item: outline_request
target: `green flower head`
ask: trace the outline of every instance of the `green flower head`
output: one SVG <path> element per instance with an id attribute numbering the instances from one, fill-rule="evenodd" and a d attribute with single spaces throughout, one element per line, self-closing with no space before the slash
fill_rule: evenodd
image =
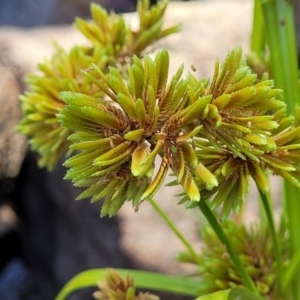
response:
<path id="1" fill-rule="evenodd" d="M 109 79 L 105 76 L 101 70 L 95 66 L 94 72 L 85 73 L 86 77 L 100 88 L 106 95 L 105 99 L 94 98 L 86 95 L 68 92 L 61 93 L 61 97 L 66 103 L 65 108 L 60 110 L 58 117 L 62 125 L 70 130 L 77 131 L 68 138 L 72 141 L 71 149 L 80 151 L 79 153 L 67 160 L 65 165 L 70 168 L 65 178 L 73 180 L 75 186 L 88 187 L 78 198 L 92 197 L 93 202 L 105 197 L 105 202 L 102 208 L 102 215 L 114 215 L 124 202 L 132 200 L 133 205 L 137 207 L 143 200 L 154 195 L 161 186 L 170 167 L 176 172 L 178 181 L 182 185 L 190 199 L 199 201 L 200 195 L 190 170 L 198 165 L 197 157 L 191 146 L 187 141 L 198 133 L 201 127 L 197 126 L 191 130 L 185 130 L 204 110 L 211 97 L 204 97 L 190 105 L 186 92 L 187 80 L 181 80 L 182 66 L 172 78 L 171 83 L 167 84 L 169 61 L 168 51 L 160 51 L 153 60 L 146 56 L 142 62 L 137 57 L 133 57 L 134 64 L 128 67 L 128 76 L 125 82 L 117 69 L 111 67 Z M 162 158 L 158 171 L 154 175 L 155 160 L 158 155 Z"/>
<path id="2" fill-rule="evenodd" d="M 61 99 L 59 93 L 65 90 L 80 92 L 90 95 L 100 96 L 102 92 L 96 86 L 85 79 L 80 72 L 81 69 L 90 67 L 92 62 L 96 63 L 101 68 L 107 64 L 105 51 L 97 47 L 93 50 L 86 47 L 75 47 L 68 53 L 56 45 L 56 52 L 51 59 L 39 64 L 39 69 L 42 75 L 28 75 L 27 82 L 29 89 L 25 94 L 20 96 L 24 116 L 17 129 L 28 137 L 32 149 L 40 155 L 39 166 L 46 167 L 50 170 L 54 168 L 61 156 L 67 152 L 69 144 L 67 138 L 71 133 L 65 128 L 61 127 L 56 117 L 59 108 L 64 107 L 64 103 Z"/>
<path id="3" fill-rule="evenodd" d="M 56 45 L 56 52 L 51 59 L 39 64 L 40 74 L 28 76 L 27 81 L 29 91 L 20 97 L 22 104 L 24 116 L 19 126 L 19 131 L 28 137 L 32 149 L 40 155 L 39 165 L 52 171 L 60 158 L 68 151 L 69 143 L 66 139 L 72 132 L 60 126 L 55 116 L 60 108 L 65 105 L 58 94 L 62 91 L 71 91 L 93 96 L 100 97 L 102 92 L 90 81 L 83 76 L 80 70 L 90 68 L 93 63 L 105 73 L 108 73 L 108 66 L 117 66 L 122 70 L 134 53 L 141 56 L 143 51 L 152 43 L 159 38 L 178 31 L 178 26 L 163 29 L 163 17 L 167 5 L 167 1 L 160 1 L 155 5 L 150 7 L 149 0 L 141 0 L 138 4 L 138 9 L 140 20 L 140 26 L 135 32 L 126 24 L 123 17 L 107 11 L 97 4 L 91 4 L 92 21 L 76 19 L 76 28 L 91 41 L 91 46 L 74 46 L 69 53 Z"/>
<path id="4" fill-rule="evenodd" d="M 196 155 L 201 164 L 194 170 L 195 180 L 203 199 L 212 199 L 212 207 L 216 208 L 222 204 L 221 218 L 225 220 L 232 209 L 237 213 L 240 209 L 248 193 L 250 177 L 252 177 L 261 191 L 265 193 L 269 190 L 266 172 L 270 169 L 274 173 L 284 177 L 298 185 L 299 173 L 299 127 L 291 124 L 293 118 L 284 117 L 285 105 L 280 99 L 282 91 L 274 88 L 273 81 L 264 76 L 259 82 L 255 73 L 253 74 L 242 58 L 242 49 L 238 46 L 228 54 L 222 66 L 216 63 L 214 76 L 211 82 L 204 80 L 198 80 L 190 74 L 190 98 L 197 102 L 197 97 L 211 97 L 211 101 L 207 106 L 204 114 L 199 116 L 199 124 L 203 128 L 193 139 Z M 184 197 L 181 202 L 189 201 L 188 197 Z M 188 202 L 188 206 L 192 207 L 196 205 Z"/>
<path id="5" fill-rule="evenodd" d="M 98 286 L 100 290 L 93 293 L 94 300 L 159 300 L 159 297 L 152 294 L 146 293 L 140 293 L 137 295 L 135 295 L 135 290 L 134 281 L 133 277 L 129 276 L 128 273 L 125 277 L 121 277 L 118 272 L 112 269 L 109 269 L 104 280 L 98 283 Z"/>
<path id="6" fill-rule="evenodd" d="M 270 233 L 269 229 L 266 225 L 256 224 L 252 225 L 249 229 L 242 225 L 235 224 L 233 221 L 226 220 L 222 225 L 223 229 L 227 236 L 230 236 L 230 241 L 240 259 L 253 281 L 261 295 L 270 300 L 280 300 L 277 289 L 279 282 L 276 260 Z M 198 268 L 198 274 L 201 284 L 199 285 L 201 294 L 207 294 L 236 287 L 244 287 L 242 280 L 224 245 L 220 241 L 216 234 L 210 226 L 206 225 L 201 228 L 201 234 L 204 244 L 198 263 L 187 253 L 181 253 L 178 258 L 180 262 L 186 262 L 196 264 Z M 281 255 L 285 263 L 287 262 L 288 252 L 288 239 L 286 231 L 282 225 L 278 230 L 277 234 L 281 247 Z"/>

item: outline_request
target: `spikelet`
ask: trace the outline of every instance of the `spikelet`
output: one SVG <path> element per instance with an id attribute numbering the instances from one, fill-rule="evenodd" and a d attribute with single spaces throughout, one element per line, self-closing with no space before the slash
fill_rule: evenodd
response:
<path id="1" fill-rule="evenodd" d="M 215 72 L 211 83 L 196 79 L 193 75 L 188 75 L 187 96 L 186 100 L 190 105 L 181 112 L 183 119 L 181 126 L 186 126 L 185 121 L 197 114 L 198 122 L 188 125 L 189 129 L 193 130 L 197 124 L 201 126 L 201 130 L 191 137 L 195 146 L 194 151 L 200 163 L 198 167 L 190 168 L 203 200 L 211 199 L 212 207 L 222 206 L 221 219 L 225 220 L 231 211 L 238 212 L 249 190 L 249 181 L 251 176 L 262 192 L 268 192 L 269 188 L 266 173 L 268 169 L 299 186 L 300 171 L 299 166 L 300 130 L 293 117 L 285 116 L 285 105 L 280 99 L 282 91 L 274 88 L 273 81 L 264 76 L 259 81 L 242 59 L 242 49 L 238 47 L 230 51 L 221 67 L 218 61 L 215 66 Z M 185 169 L 177 167 L 181 177 Z M 197 103 L 201 98 L 205 104 L 202 108 L 201 103 Z M 197 107 L 201 107 L 200 112 L 197 111 Z M 194 206 L 188 202 L 188 206 Z"/>
<path id="2" fill-rule="evenodd" d="M 276 99 L 280 96 L 281 91 L 274 89 L 272 81 L 268 80 L 263 80 L 258 83 L 256 81 L 256 77 L 246 65 L 242 58 L 242 51 L 239 46 L 230 52 L 227 56 L 224 63 L 220 68 L 217 62 L 215 72 L 212 82 L 205 88 L 204 94 L 213 96 L 211 102 L 214 106 L 214 111 L 202 116 L 200 122 L 203 126 L 201 133 L 203 138 L 208 138 L 208 135 L 213 136 L 218 140 L 225 144 L 234 154 L 242 159 L 250 158 L 253 160 L 258 160 L 253 153 L 257 150 L 267 151 L 272 149 L 267 149 L 268 139 L 272 130 L 278 128 L 279 124 L 272 115 L 267 115 L 267 110 L 276 112 L 279 109 L 285 107 L 284 103 Z M 199 81 L 198 85 L 202 84 Z"/>
<path id="3" fill-rule="evenodd" d="M 134 54 L 140 56 L 143 51 L 150 45 L 161 38 L 173 33 L 178 32 L 179 26 L 177 25 L 165 28 L 163 26 L 163 19 L 167 6 L 167 1 L 160 1 L 156 4 L 151 6 L 149 0 L 140 0 L 137 5 L 137 9 L 139 21 L 139 28 L 133 29 L 128 25 L 127 25 L 123 16 L 115 14 L 114 12 L 108 12 L 103 8 L 95 3 L 91 4 L 90 8 L 92 16 L 92 21 L 87 21 L 77 17 L 75 24 L 77 29 L 94 45 L 98 44 L 102 47 L 108 47 L 110 55 L 114 59 L 116 57 L 126 57 L 132 59 L 127 54 Z"/>

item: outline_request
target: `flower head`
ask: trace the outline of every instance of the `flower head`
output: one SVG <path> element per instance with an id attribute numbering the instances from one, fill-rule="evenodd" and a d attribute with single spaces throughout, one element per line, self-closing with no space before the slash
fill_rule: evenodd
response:
<path id="1" fill-rule="evenodd" d="M 284 117 L 285 104 L 278 99 L 282 90 L 274 89 L 272 81 L 265 78 L 258 82 L 241 57 L 241 47 L 230 52 L 221 68 L 217 62 L 212 82 L 197 79 L 189 73 L 187 79 L 181 79 L 183 70 L 182 65 L 168 84 L 168 74 L 169 56 L 166 50 L 159 52 L 153 60 L 146 56 L 142 60 L 135 56 L 132 65 L 127 65 L 127 72 L 121 75 L 120 70 L 111 67 L 108 76 L 95 65 L 93 70 L 84 73 L 86 78 L 104 93 L 106 97 L 98 98 L 71 92 L 62 92 L 61 96 L 67 106 L 59 111 L 58 118 L 63 126 L 75 132 L 69 139 L 72 144 L 70 148 L 80 152 L 65 162 L 70 169 L 65 177 L 73 181 L 75 185 L 88 188 L 77 198 L 92 197 L 92 202 L 106 198 L 100 215 L 114 215 L 126 200 L 131 201 L 135 207 L 159 190 L 170 168 L 176 177 L 172 184 L 181 184 L 184 190 L 184 196 L 180 203 L 187 201 L 190 207 L 196 206 L 195 201 L 211 199 L 213 208 L 223 205 L 221 214 L 222 220 L 226 219 L 232 208 L 237 214 L 249 190 L 249 182 L 251 176 L 262 192 L 267 192 L 269 188 L 266 173 L 268 169 L 298 184 L 299 172 L 298 159 L 298 127 L 286 121 L 291 119 Z M 158 156 L 161 160 L 158 170 L 154 175 L 155 161 Z"/>
<path id="2" fill-rule="evenodd" d="M 94 299 L 99 300 L 159 300 L 159 297 L 148 293 L 139 293 L 136 297 L 135 292 L 134 279 L 127 274 L 124 278 L 119 275 L 117 271 L 111 269 L 107 271 L 105 280 L 98 283 L 98 286 L 100 290 L 93 293 Z"/>
<path id="3" fill-rule="evenodd" d="M 102 208 L 102 215 L 114 215 L 125 200 L 132 200 L 134 207 L 148 197 L 152 197 L 160 187 L 170 167 L 176 173 L 178 182 L 182 185 L 190 199 L 199 201 L 200 195 L 192 175 L 191 170 L 199 164 L 192 146 L 186 141 L 198 133 L 201 127 L 196 125 L 191 131 L 187 126 L 196 120 L 203 112 L 211 97 L 200 98 L 197 102 L 190 104 L 186 94 L 187 80 L 181 79 L 183 68 L 179 68 L 169 84 L 167 83 L 169 62 L 168 52 L 164 50 L 158 53 L 153 61 L 147 55 L 143 61 L 134 56 L 132 66 L 128 66 L 128 79 L 124 82 L 119 70 L 111 67 L 108 79 L 101 70 L 95 66 L 94 72 L 85 73 L 86 77 L 106 94 L 106 99 L 101 99 L 80 94 L 68 92 L 61 93 L 61 97 L 66 103 L 65 108 L 60 110 L 58 117 L 62 125 L 76 132 L 69 138 L 73 142 L 70 148 L 81 151 L 66 161 L 65 165 L 71 168 L 65 177 L 74 181 L 74 185 L 88 187 L 77 199 L 92 196 L 92 202 L 105 197 L 105 202 Z M 153 177 L 156 156 L 161 156 L 160 168 Z"/>
<path id="4" fill-rule="evenodd" d="M 280 299 L 277 293 L 277 288 L 279 280 L 275 275 L 278 274 L 276 260 L 274 254 L 270 232 L 267 226 L 259 224 L 252 225 L 251 229 L 247 229 L 244 225 L 238 225 L 228 220 L 222 223 L 223 229 L 227 236 L 230 236 L 230 241 L 236 252 L 252 279 L 260 294 L 270 300 Z M 240 286 L 243 287 L 243 283 L 226 249 L 210 226 L 206 225 L 201 228 L 201 234 L 204 244 L 200 258 L 197 263 L 188 253 L 182 253 L 179 257 L 179 261 L 192 263 L 198 265 L 198 272 L 201 283 L 200 288 L 202 294 L 207 294 Z M 281 254 L 284 261 L 287 262 L 288 252 L 288 238 L 286 234 L 285 227 L 283 225 L 278 229 L 277 234 L 281 246 Z"/>
<path id="5" fill-rule="evenodd" d="M 251 176 L 262 192 L 268 192 L 269 188 L 266 172 L 271 169 L 274 173 L 282 176 L 299 185 L 298 161 L 299 152 L 298 139 L 299 127 L 293 126 L 287 121 L 291 119 L 284 117 L 285 105 L 279 98 L 282 91 L 274 88 L 272 80 L 268 80 L 266 75 L 259 81 L 242 59 L 241 47 L 237 47 L 228 54 L 223 65 L 220 67 L 217 61 L 212 81 L 198 80 L 190 75 L 190 85 L 195 95 L 194 99 L 202 95 L 210 96 L 211 100 L 206 109 L 204 114 L 199 116 L 199 123 L 203 128 L 194 138 L 195 151 L 198 159 L 201 163 L 194 171 L 196 183 L 200 190 L 203 199 L 212 198 L 212 207 L 216 208 L 222 204 L 221 218 L 226 219 L 232 208 L 237 214 L 249 190 L 249 182 Z M 184 197 L 181 202 L 189 201 L 188 197 Z M 212 185 L 214 177 L 218 184 Z M 189 203 L 190 208 L 195 205 Z"/>
<path id="6" fill-rule="evenodd" d="M 93 84 L 87 81 L 82 75 L 80 71 L 83 68 L 89 68 L 92 62 L 103 68 L 107 63 L 107 57 L 104 50 L 97 47 L 93 50 L 86 47 L 75 47 L 68 53 L 58 46 L 56 46 L 56 52 L 51 59 L 39 64 L 39 69 L 42 75 L 28 75 L 27 82 L 29 89 L 25 94 L 20 96 L 24 116 L 17 129 L 28 137 L 32 149 L 40 154 L 39 166 L 46 167 L 50 170 L 52 170 L 61 156 L 67 152 L 69 143 L 67 141 L 70 131 L 65 128 L 61 127 L 56 117 L 59 108 L 63 108 L 64 104 L 59 95 L 60 91 L 68 90 L 85 93 L 91 95 L 100 96 L 102 92 Z"/>

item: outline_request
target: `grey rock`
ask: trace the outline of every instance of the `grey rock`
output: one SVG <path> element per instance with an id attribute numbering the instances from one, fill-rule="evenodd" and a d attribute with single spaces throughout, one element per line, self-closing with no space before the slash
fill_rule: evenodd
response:
<path id="1" fill-rule="evenodd" d="M 21 112 L 18 95 L 21 92 L 19 83 L 14 72 L 0 64 L 0 72 L 1 76 L 0 85 L 0 136 L 0 178 L 13 178 L 18 174 L 26 149 L 26 141 L 24 137 L 15 132 L 15 127 L 21 116 Z"/>
<path id="2" fill-rule="evenodd" d="M 73 22 L 75 16 L 88 17 L 90 16 L 89 10 L 90 0 L 29 0 L 1 0 L 0 11 L 0 25 L 10 25 L 26 27 L 30 27 L 48 24 L 68 24 Z M 117 0 L 113 1 L 105 0 L 96 0 L 95 3 L 98 3 L 110 10 L 114 10 L 117 12 L 124 12 L 133 11 L 135 8 L 135 0 Z"/>

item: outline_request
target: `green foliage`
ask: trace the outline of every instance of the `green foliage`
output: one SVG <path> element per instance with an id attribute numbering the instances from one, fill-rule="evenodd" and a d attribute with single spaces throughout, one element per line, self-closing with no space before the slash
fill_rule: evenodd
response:
<path id="1" fill-rule="evenodd" d="M 212 294 L 201 296 L 195 299 L 198 300 L 228 300 L 228 297 L 230 290 L 224 290 L 226 291 L 222 291 L 216 292 Z"/>
<path id="2" fill-rule="evenodd" d="M 198 294 L 197 290 L 199 286 L 198 282 L 185 277 L 143 271 L 135 270 L 128 270 L 116 269 L 119 275 L 123 277 L 129 276 L 134 278 L 134 286 L 138 288 L 147 289 L 145 290 L 153 289 L 163 291 L 176 293 L 196 297 Z M 107 269 L 92 269 L 80 273 L 71 279 L 66 284 L 54 300 L 64 300 L 70 294 L 75 291 L 79 289 L 90 287 L 96 287 L 97 282 L 104 282 L 107 275 Z"/>
<path id="3" fill-rule="evenodd" d="M 267 299 L 256 295 L 248 290 L 243 288 L 233 288 L 233 289 L 221 291 L 206 295 L 198 297 L 196 300 L 265 300 Z"/>

